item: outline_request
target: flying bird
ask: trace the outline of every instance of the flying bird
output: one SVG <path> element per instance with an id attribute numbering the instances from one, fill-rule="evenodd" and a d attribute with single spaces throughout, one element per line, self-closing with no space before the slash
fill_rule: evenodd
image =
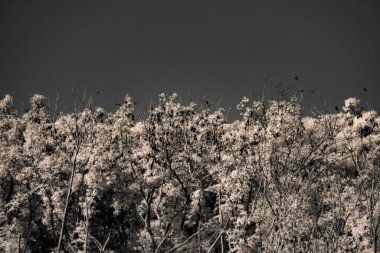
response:
<path id="1" fill-rule="evenodd" d="M 300 89 L 300 92 L 304 92 L 304 89 Z"/>
<path id="2" fill-rule="evenodd" d="M 100 94 L 100 91 L 96 91 L 97 94 Z"/>
<path id="3" fill-rule="evenodd" d="M 366 92 L 367 92 L 367 88 L 364 88 L 363 91 Z"/>
<path id="4" fill-rule="evenodd" d="M 294 77 L 295 80 L 299 80 L 299 77 L 297 76 Z"/>
<path id="5" fill-rule="evenodd" d="M 116 106 L 123 106 L 119 103 L 115 103 Z"/>

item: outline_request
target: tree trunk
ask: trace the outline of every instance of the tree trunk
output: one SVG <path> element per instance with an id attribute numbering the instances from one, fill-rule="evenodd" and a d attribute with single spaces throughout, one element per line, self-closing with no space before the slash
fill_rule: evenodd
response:
<path id="1" fill-rule="evenodd" d="M 223 215 L 221 209 L 221 192 L 219 189 L 219 199 L 218 203 L 219 207 L 219 218 L 220 226 L 222 229 L 223 225 Z M 224 245 L 223 230 L 220 235 L 220 241 L 221 253 L 224 253 Z"/>
<path id="2" fill-rule="evenodd" d="M 86 232 L 84 246 L 84 253 L 87 253 L 88 236 L 89 234 L 89 224 L 88 209 L 87 200 L 85 200 L 86 206 Z"/>
<path id="3" fill-rule="evenodd" d="M 74 163 L 71 172 L 70 179 L 67 193 L 65 207 L 63 215 L 62 224 L 61 226 L 59 239 L 57 253 L 59 253 L 61 252 L 61 248 L 64 231 L 65 225 L 66 225 L 67 213 L 72 187 L 74 174 L 75 174 L 76 160 L 76 154 L 75 156 Z"/>

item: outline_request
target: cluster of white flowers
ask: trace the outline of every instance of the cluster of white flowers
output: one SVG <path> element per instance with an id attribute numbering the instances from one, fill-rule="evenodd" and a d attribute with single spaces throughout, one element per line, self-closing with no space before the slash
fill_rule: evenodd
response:
<path id="1" fill-rule="evenodd" d="M 36 94 L 30 98 L 30 103 L 33 109 L 43 108 L 44 107 L 48 105 L 48 100 L 44 95 Z"/>
<path id="2" fill-rule="evenodd" d="M 358 99 L 354 97 L 353 97 L 346 99 L 344 102 L 343 111 L 349 113 L 356 115 L 362 111 L 361 105 L 361 101 Z"/>
<path id="3" fill-rule="evenodd" d="M 8 111 L 11 106 L 12 106 L 13 102 L 13 97 L 7 94 L 8 95 L 5 95 L 4 99 L 0 100 L 0 112 L 3 111 L 3 112 Z"/>

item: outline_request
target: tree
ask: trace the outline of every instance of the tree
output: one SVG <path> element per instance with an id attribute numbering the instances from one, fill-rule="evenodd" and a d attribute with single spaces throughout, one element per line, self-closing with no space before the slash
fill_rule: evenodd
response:
<path id="1" fill-rule="evenodd" d="M 279 89 L 276 97 L 271 100 L 243 98 L 238 107 L 242 118 L 228 123 L 223 108 L 205 109 L 193 103 L 183 105 L 176 94 L 159 96 L 159 104 L 150 108 L 145 118 L 136 120 L 132 98 L 127 95 L 116 112 L 107 112 L 102 108 L 83 103 L 70 113 L 62 113 L 53 120 L 47 113 L 48 99 L 41 95 L 33 95 L 29 112 L 18 115 L 12 106 L 13 98 L 7 94 L 0 102 L 0 251 L 11 252 L 181 252 L 378 252 L 380 244 L 380 166 L 380 119 L 375 111 L 365 110 L 356 98 L 346 99 L 342 112 L 334 113 L 327 112 L 305 115 L 302 109 L 300 96 L 292 91 Z"/>

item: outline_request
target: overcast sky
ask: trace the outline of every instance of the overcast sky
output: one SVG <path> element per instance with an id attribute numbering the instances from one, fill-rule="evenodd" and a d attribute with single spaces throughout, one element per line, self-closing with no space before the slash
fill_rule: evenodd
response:
<path id="1" fill-rule="evenodd" d="M 160 92 L 177 92 L 184 101 L 207 99 L 214 105 L 220 101 L 223 107 L 235 106 L 243 96 L 260 95 L 264 89 L 270 91 L 278 81 L 304 90 L 304 102 L 307 107 L 325 104 L 342 106 L 345 97 L 356 96 L 379 112 L 380 106 L 380 1 L 363 0 L 351 1 L 311 1 L 305 0 L 283 1 L 261 0 L 198 0 L 184 1 L 180 0 L 90 1 L 23 1 L 1 0 L 0 5 L 0 96 L 8 93 L 14 95 L 18 106 L 28 101 L 28 97 L 35 93 L 41 93 L 54 100 L 55 91 L 60 94 L 60 109 L 65 111 L 72 98 L 72 90 L 94 95 L 96 104 L 114 111 L 114 103 L 120 102 L 127 92 L 137 101 L 140 108 L 156 103 Z M 315 94 L 307 91 L 316 89 Z"/>

